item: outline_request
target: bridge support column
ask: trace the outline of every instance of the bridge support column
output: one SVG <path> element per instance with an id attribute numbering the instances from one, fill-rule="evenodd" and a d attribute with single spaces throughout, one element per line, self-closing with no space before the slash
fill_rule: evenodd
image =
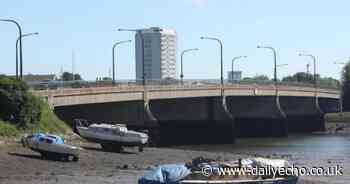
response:
<path id="1" fill-rule="evenodd" d="M 288 127 L 287 116 L 285 112 L 282 108 L 280 102 L 279 89 L 278 91 L 277 85 L 275 91 L 276 106 L 282 120 L 281 119 L 282 127 L 282 135 L 287 136 L 288 136 L 289 132 Z"/>
<path id="2" fill-rule="evenodd" d="M 221 122 L 224 124 L 228 124 L 227 125 L 231 130 L 231 136 L 228 136 L 231 141 L 228 141 L 228 143 L 235 143 L 237 135 L 237 131 L 236 129 L 234 117 L 227 105 L 227 98 L 225 94 L 225 90 L 223 86 L 221 89 L 221 103 L 219 107 L 218 112 L 221 112 L 221 114 L 217 119 L 216 121 Z"/>
<path id="3" fill-rule="evenodd" d="M 154 115 L 151 110 L 146 88 L 144 88 L 143 95 L 143 109 L 142 118 L 144 126 L 145 127 L 149 130 L 149 144 L 155 146 L 159 144 L 160 140 L 160 134 L 159 125 L 158 121 Z"/>
<path id="4" fill-rule="evenodd" d="M 319 117 L 323 123 L 321 126 L 321 131 L 325 131 L 326 130 L 324 118 L 324 114 L 325 114 L 321 108 L 319 103 L 319 99 L 317 91 L 317 87 L 315 90 L 315 108 L 318 115 L 319 113 Z"/>
<path id="5" fill-rule="evenodd" d="M 233 120 L 235 119 L 234 118 L 232 114 L 228 109 L 226 101 L 226 97 L 224 92 L 224 88 L 222 88 L 221 91 L 222 107 L 225 113 L 228 118 L 229 119 Z M 234 120 L 233 122 L 234 125 Z"/>
<path id="6" fill-rule="evenodd" d="M 323 114 L 324 114 L 324 113 L 319 104 L 319 98 L 317 94 L 315 94 L 315 107 L 318 113 Z"/>
<path id="7" fill-rule="evenodd" d="M 150 109 L 149 100 L 147 95 L 147 91 L 145 87 L 143 94 L 144 110 L 145 113 L 143 117 L 144 121 L 152 121 L 156 122 L 157 120 L 153 114 Z"/>

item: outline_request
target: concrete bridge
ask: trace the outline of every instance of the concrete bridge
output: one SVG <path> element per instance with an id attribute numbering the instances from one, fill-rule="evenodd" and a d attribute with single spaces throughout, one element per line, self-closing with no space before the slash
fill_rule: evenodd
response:
<path id="1" fill-rule="evenodd" d="M 337 112 L 339 108 L 339 91 L 328 89 L 317 89 L 308 87 L 263 85 L 226 85 L 222 87 L 218 85 L 180 86 L 131 86 L 123 85 L 124 86 L 50 90 L 44 91 L 34 91 L 35 94 L 46 98 L 58 116 L 67 122 L 72 123 L 74 118 L 82 118 L 97 122 L 103 121 L 124 123 L 135 129 L 150 129 L 153 141 L 161 144 L 202 143 L 232 143 L 237 136 L 285 136 L 292 132 L 307 132 L 324 130 L 323 114 L 330 112 Z"/>

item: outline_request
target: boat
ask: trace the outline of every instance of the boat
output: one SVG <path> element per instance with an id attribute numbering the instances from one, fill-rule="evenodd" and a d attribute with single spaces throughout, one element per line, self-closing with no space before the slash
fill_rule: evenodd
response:
<path id="1" fill-rule="evenodd" d="M 292 165 L 287 161 L 282 159 L 276 159 L 262 158 L 258 158 L 252 158 L 242 159 L 231 161 L 226 161 L 222 162 L 209 159 L 198 158 L 193 160 L 189 165 L 189 167 L 193 171 L 179 182 L 179 184 L 245 184 L 296 184 L 298 180 L 298 176 L 294 175 L 274 175 L 270 172 L 273 168 L 276 172 L 280 168 L 287 168 Z M 257 170 L 261 167 L 265 171 L 263 175 L 255 174 L 251 172 L 255 167 Z M 209 175 L 204 175 L 202 168 L 211 168 Z"/>
<path id="2" fill-rule="evenodd" d="M 79 160 L 79 155 L 81 148 L 66 144 L 63 138 L 59 136 L 51 134 L 37 133 L 33 133 L 35 134 L 26 135 L 22 137 L 21 142 L 23 146 L 23 147 L 27 147 L 36 152 L 40 153 L 43 158 L 46 159 L 62 160 L 71 161 L 75 161 L 75 162 Z"/>
<path id="3" fill-rule="evenodd" d="M 143 152 L 143 147 L 147 144 L 148 140 L 148 136 L 146 133 L 134 131 L 132 130 L 128 130 L 125 124 L 103 124 L 105 123 L 99 124 L 90 124 L 87 120 L 77 119 L 75 121 L 75 129 L 76 133 L 80 135 L 83 138 L 91 142 L 99 143 L 104 150 L 109 151 L 118 152 L 122 152 L 124 147 L 133 147 L 137 146 L 139 152 Z"/>
<path id="4" fill-rule="evenodd" d="M 254 158 L 242 159 L 230 161 L 219 161 L 212 159 L 205 159 L 201 157 L 194 159 L 190 162 L 183 164 L 179 164 L 161 165 L 147 172 L 139 179 L 138 184 L 205 184 L 296 184 L 299 176 L 290 174 L 281 175 L 269 173 L 267 172 L 263 174 L 254 174 L 248 168 L 273 168 L 277 170 L 281 168 L 288 168 L 290 165 L 288 161 L 280 159 Z M 221 171 L 226 171 L 225 174 Z"/>

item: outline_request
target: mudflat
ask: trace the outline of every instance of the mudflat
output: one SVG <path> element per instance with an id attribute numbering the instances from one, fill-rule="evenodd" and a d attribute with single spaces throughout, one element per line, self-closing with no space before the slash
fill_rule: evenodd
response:
<path id="1" fill-rule="evenodd" d="M 45 160 L 41 158 L 39 154 L 21 146 L 20 144 L 11 142 L 12 143 L 2 143 L 0 146 L 0 184 L 44 184 L 59 183 L 76 184 L 80 183 L 93 184 L 99 183 L 114 184 L 119 183 L 124 184 L 133 183 L 137 183 L 138 179 L 149 169 L 153 166 L 161 164 L 180 163 L 190 161 L 194 158 L 200 156 L 227 160 L 240 158 L 251 157 L 251 155 L 244 154 L 224 153 L 216 153 L 205 151 L 196 151 L 177 148 L 145 148 L 144 152 L 139 153 L 136 148 L 128 148 L 122 153 L 114 153 L 101 151 L 100 145 L 83 142 L 78 144 L 84 148 L 78 162 L 66 162 Z M 301 177 L 299 184 L 311 184 L 334 183 L 338 183 L 336 178 Z"/>

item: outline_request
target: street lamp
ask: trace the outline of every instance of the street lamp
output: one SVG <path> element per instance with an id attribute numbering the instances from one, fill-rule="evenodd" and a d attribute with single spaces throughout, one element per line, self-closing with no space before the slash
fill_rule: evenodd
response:
<path id="1" fill-rule="evenodd" d="M 18 75 L 18 45 L 21 38 L 19 36 L 16 40 L 16 78 Z M 33 33 L 24 34 L 21 36 L 22 38 L 30 36 L 39 35 L 39 33 L 37 32 Z"/>
<path id="2" fill-rule="evenodd" d="M 17 26 L 18 30 L 18 37 L 20 38 L 19 42 L 20 50 L 20 78 L 22 79 L 23 64 L 22 49 L 22 30 L 20 24 L 14 20 L 10 19 L 0 19 L 0 21 L 4 22 L 8 22 L 13 23 Z M 18 75 L 16 72 L 16 79 L 18 79 Z"/>
<path id="3" fill-rule="evenodd" d="M 277 84 L 277 60 L 276 56 L 277 58 L 276 50 L 272 47 L 266 46 L 262 46 L 258 45 L 257 48 L 262 48 L 269 49 L 273 51 L 274 61 L 274 81 L 276 87 Z"/>
<path id="4" fill-rule="evenodd" d="M 221 40 L 217 38 L 207 37 L 200 37 L 200 39 L 204 39 L 217 41 L 219 43 L 220 47 L 220 55 L 221 71 L 221 86 L 225 85 L 224 84 L 223 75 L 223 45 Z"/>
<path id="5" fill-rule="evenodd" d="M 280 64 L 276 66 L 277 68 L 281 67 L 288 66 L 288 64 Z"/>
<path id="6" fill-rule="evenodd" d="M 181 81 L 182 86 L 183 84 L 183 76 L 184 78 L 183 71 L 183 55 L 188 52 L 194 51 L 198 51 L 200 49 L 196 48 L 192 48 L 194 49 L 187 49 L 182 51 L 181 56 L 181 76 L 180 74 Z"/>
<path id="7" fill-rule="evenodd" d="M 116 30 L 120 31 L 135 32 L 136 32 L 138 36 L 139 35 L 141 43 L 141 47 L 142 47 L 141 51 L 142 65 L 142 81 L 144 86 L 145 84 L 145 72 L 144 55 L 144 42 L 142 34 L 142 29 L 128 29 L 120 28 Z M 161 31 L 164 29 L 158 29 L 155 31 Z"/>
<path id="8" fill-rule="evenodd" d="M 317 88 L 317 84 L 316 73 L 316 57 L 314 55 L 310 54 L 305 54 L 299 53 L 299 56 L 311 57 L 313 59 L 314 71 L 314 88 Z"/>
<path id="9" fill-rule="evenodd" d="M 345 65 L 347 63 L 345 62 L 334 62 L 334 64 Z"/>
<path id="10" fill-rule="evenodd" d="M 234 62 L 237 60 L 238 63 L 238 59 L 245 58 L 247 58 L 247 56 L 237 56 L 233 58 L 232 61 L 232 72 L 231 79 L 233 84 L 234 80 Z"/>
<path id="11" fill-rule="evenodd" d="M 144 42 L 142 34 L 142 30 L 140 29 L 128 29 L 120 28 L 116 30 L 121 31 L 134 32 L 138 35 L 139 35 L 141 43 L 141 52 L 142 68 L 142 83 L 144 87 L 145 84 L 145 74 L 144 59 Z"/>
<path id="12" fill-rule="evenodd" d="M 124 43 L 129 43 L 132 41 L 130 40 L 126 40 L 124 41 L 115 42 L 117 43 L 113 44 L 112 51 L 112 68 L 113 68 L 112 70 L 113 84 L 115 84 L 115 67 L 116 69 L 115 60 L 115 50 L 116 46 Z"/>

